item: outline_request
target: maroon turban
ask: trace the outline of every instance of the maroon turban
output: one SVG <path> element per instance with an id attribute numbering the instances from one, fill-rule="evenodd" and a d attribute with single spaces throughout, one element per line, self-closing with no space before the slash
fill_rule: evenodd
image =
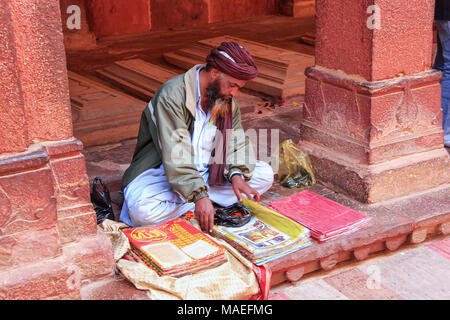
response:
<path id="1" fill-rule="evenodd" d="M 252 57 L 247 50 L 235 42 L 222 42 L 221 45 L 212 49 L 210 54 L 207 56 L 206 61 L 210 66 L 234 78 L 241 80 L 250 80 L 254 78 L 258 75 L 258 69 Z M 222 134 L 224 141 L 222 141 L 222 148 L 216 144 L 211 156 L 221 159 L 220 163 L 213 162 L 209 166 L 209 185 L 224 185 L 224 177 L 223 175 L 225 166 L 229 137 L 227 137 L 228 130 L 232 128 L 232 118 L 231 105 L 230 103 L 226 115 L 216 119 L 216 124 L 217 128 Z M 216 135 L 215 143 L 219 142 Z M 216 152 L 218 153 L 216 157 Z"/>
<path id="2" fill-rule="evenodd" d="M 235 42 L 222 42 L 220 46 L 213 48 L 206 59 L 207 64 L 230 76 L 240 80 L 250 80 L 254 78 L 258 75 L 258 70 L 253 58 L 247 50 Z"/>

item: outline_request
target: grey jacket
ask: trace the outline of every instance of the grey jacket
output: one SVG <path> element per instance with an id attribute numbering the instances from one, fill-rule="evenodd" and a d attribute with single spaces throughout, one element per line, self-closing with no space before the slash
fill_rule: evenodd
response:
<path id="1" fill-rule="evenodd" d="M 204 65 L 196 65 L 185 73 L 170 79 L 161 86 L 152 98 L 151 103 L 142 113 L 136 147 L 131 164 L 125 172 L 122 181 L 122 188 L 126 187 L 133 179 L 148 169 L 157 167 L 163 164 L 166 176 L 171 187 L 188 202 L 194 202 L 203 197 L 208 196 L 208 186 L 200 175 L 194 163 L 194 152 L 191 142 L 196 106 L 196 70 Z M 236 171 L 241 172 L 246 180 L 250 180 L 256 161 L 253 148 L 242 127 L 240 110 L 234 98 L 232 104 L 232 124 L 233 136 L 228 147 L 224 174 L 226 179 Z"/>

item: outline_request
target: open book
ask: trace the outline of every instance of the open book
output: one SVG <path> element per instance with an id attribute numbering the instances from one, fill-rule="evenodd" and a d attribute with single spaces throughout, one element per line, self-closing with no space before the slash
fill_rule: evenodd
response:
<path id="1" fill-rule="evenodd" d="M 253 216 L 249 222 L 245 225 L 241 227 L 237 228 L 228 228 L 227 231 L 231 234 L 242 239 L 255 247 L 260 248 L 267 248 L 279 245 L 285 242 L 291 238 L 287 235 L 264 222 L 254 216 Z"/>
<path id="2" fill-rule="evenodd" d="M 214 235 L 228 242 L 245 256 L 253 262 L 258 265 L 282 256 L 311 244 L 309 234 L 309 230 L 287 219 L 283 220 L 273 214 L 272 219 L 261 219 L 255 213 L 246 225 L 237 228 L 233 227 L 215 226 L 213 230 Z M 295 237 L 278 229 L 275 224 L 281 222 L 287 229 L 292 223 L 292 230 L 295 230 Z M 270 224 L 269 220 L 274 223 Z"/>

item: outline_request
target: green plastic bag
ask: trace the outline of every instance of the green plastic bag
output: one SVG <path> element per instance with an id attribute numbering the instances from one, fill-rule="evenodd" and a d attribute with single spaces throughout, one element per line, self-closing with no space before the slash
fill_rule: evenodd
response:
<path id="1" fill-rule="evenodd" d="M 308 188 L 314 185 L 316 181 L 312 165 L 308 155 L 304 152 L 290 139 L 281 142 L 279 153 L 279 166 L 278 175 L 281 185 L 290 188 L 299 188 L 301 189 Z"/>

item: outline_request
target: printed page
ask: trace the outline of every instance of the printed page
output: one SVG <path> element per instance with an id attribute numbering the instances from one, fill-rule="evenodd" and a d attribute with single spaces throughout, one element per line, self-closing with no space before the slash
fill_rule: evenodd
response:
<path id="1" fill-rule="evenodd" d="M 188 263 L 193 260 L 177 247 L 173 244 L 169 242 L 163 242 L 165 243 L 160 243 L 143 246 L 142 245 L 141 249 L 147 252 L 163 269 L 167 269 L 180 264 Z"/>
<path id="2" fill-rule="evenodd" d="M 202 240 L 199 240 L 194 243 L 184 247 L 181 250 L 185 253 L 191 257 L 195 259 L 201 259 L 205 257 L 218 251 L 220 249 Z"/>
<path id="3" fill-rule="evenodd" d="M 239 237 L 257 247 L 262 248 L 270 247 L 278 245 L 290 239 L 289 236 L 274 228 L 268 225 L 262 221 L 253 216 L 249 223 L 242 227 L 238 228 L 226 228 L 232 234 Z"/>

